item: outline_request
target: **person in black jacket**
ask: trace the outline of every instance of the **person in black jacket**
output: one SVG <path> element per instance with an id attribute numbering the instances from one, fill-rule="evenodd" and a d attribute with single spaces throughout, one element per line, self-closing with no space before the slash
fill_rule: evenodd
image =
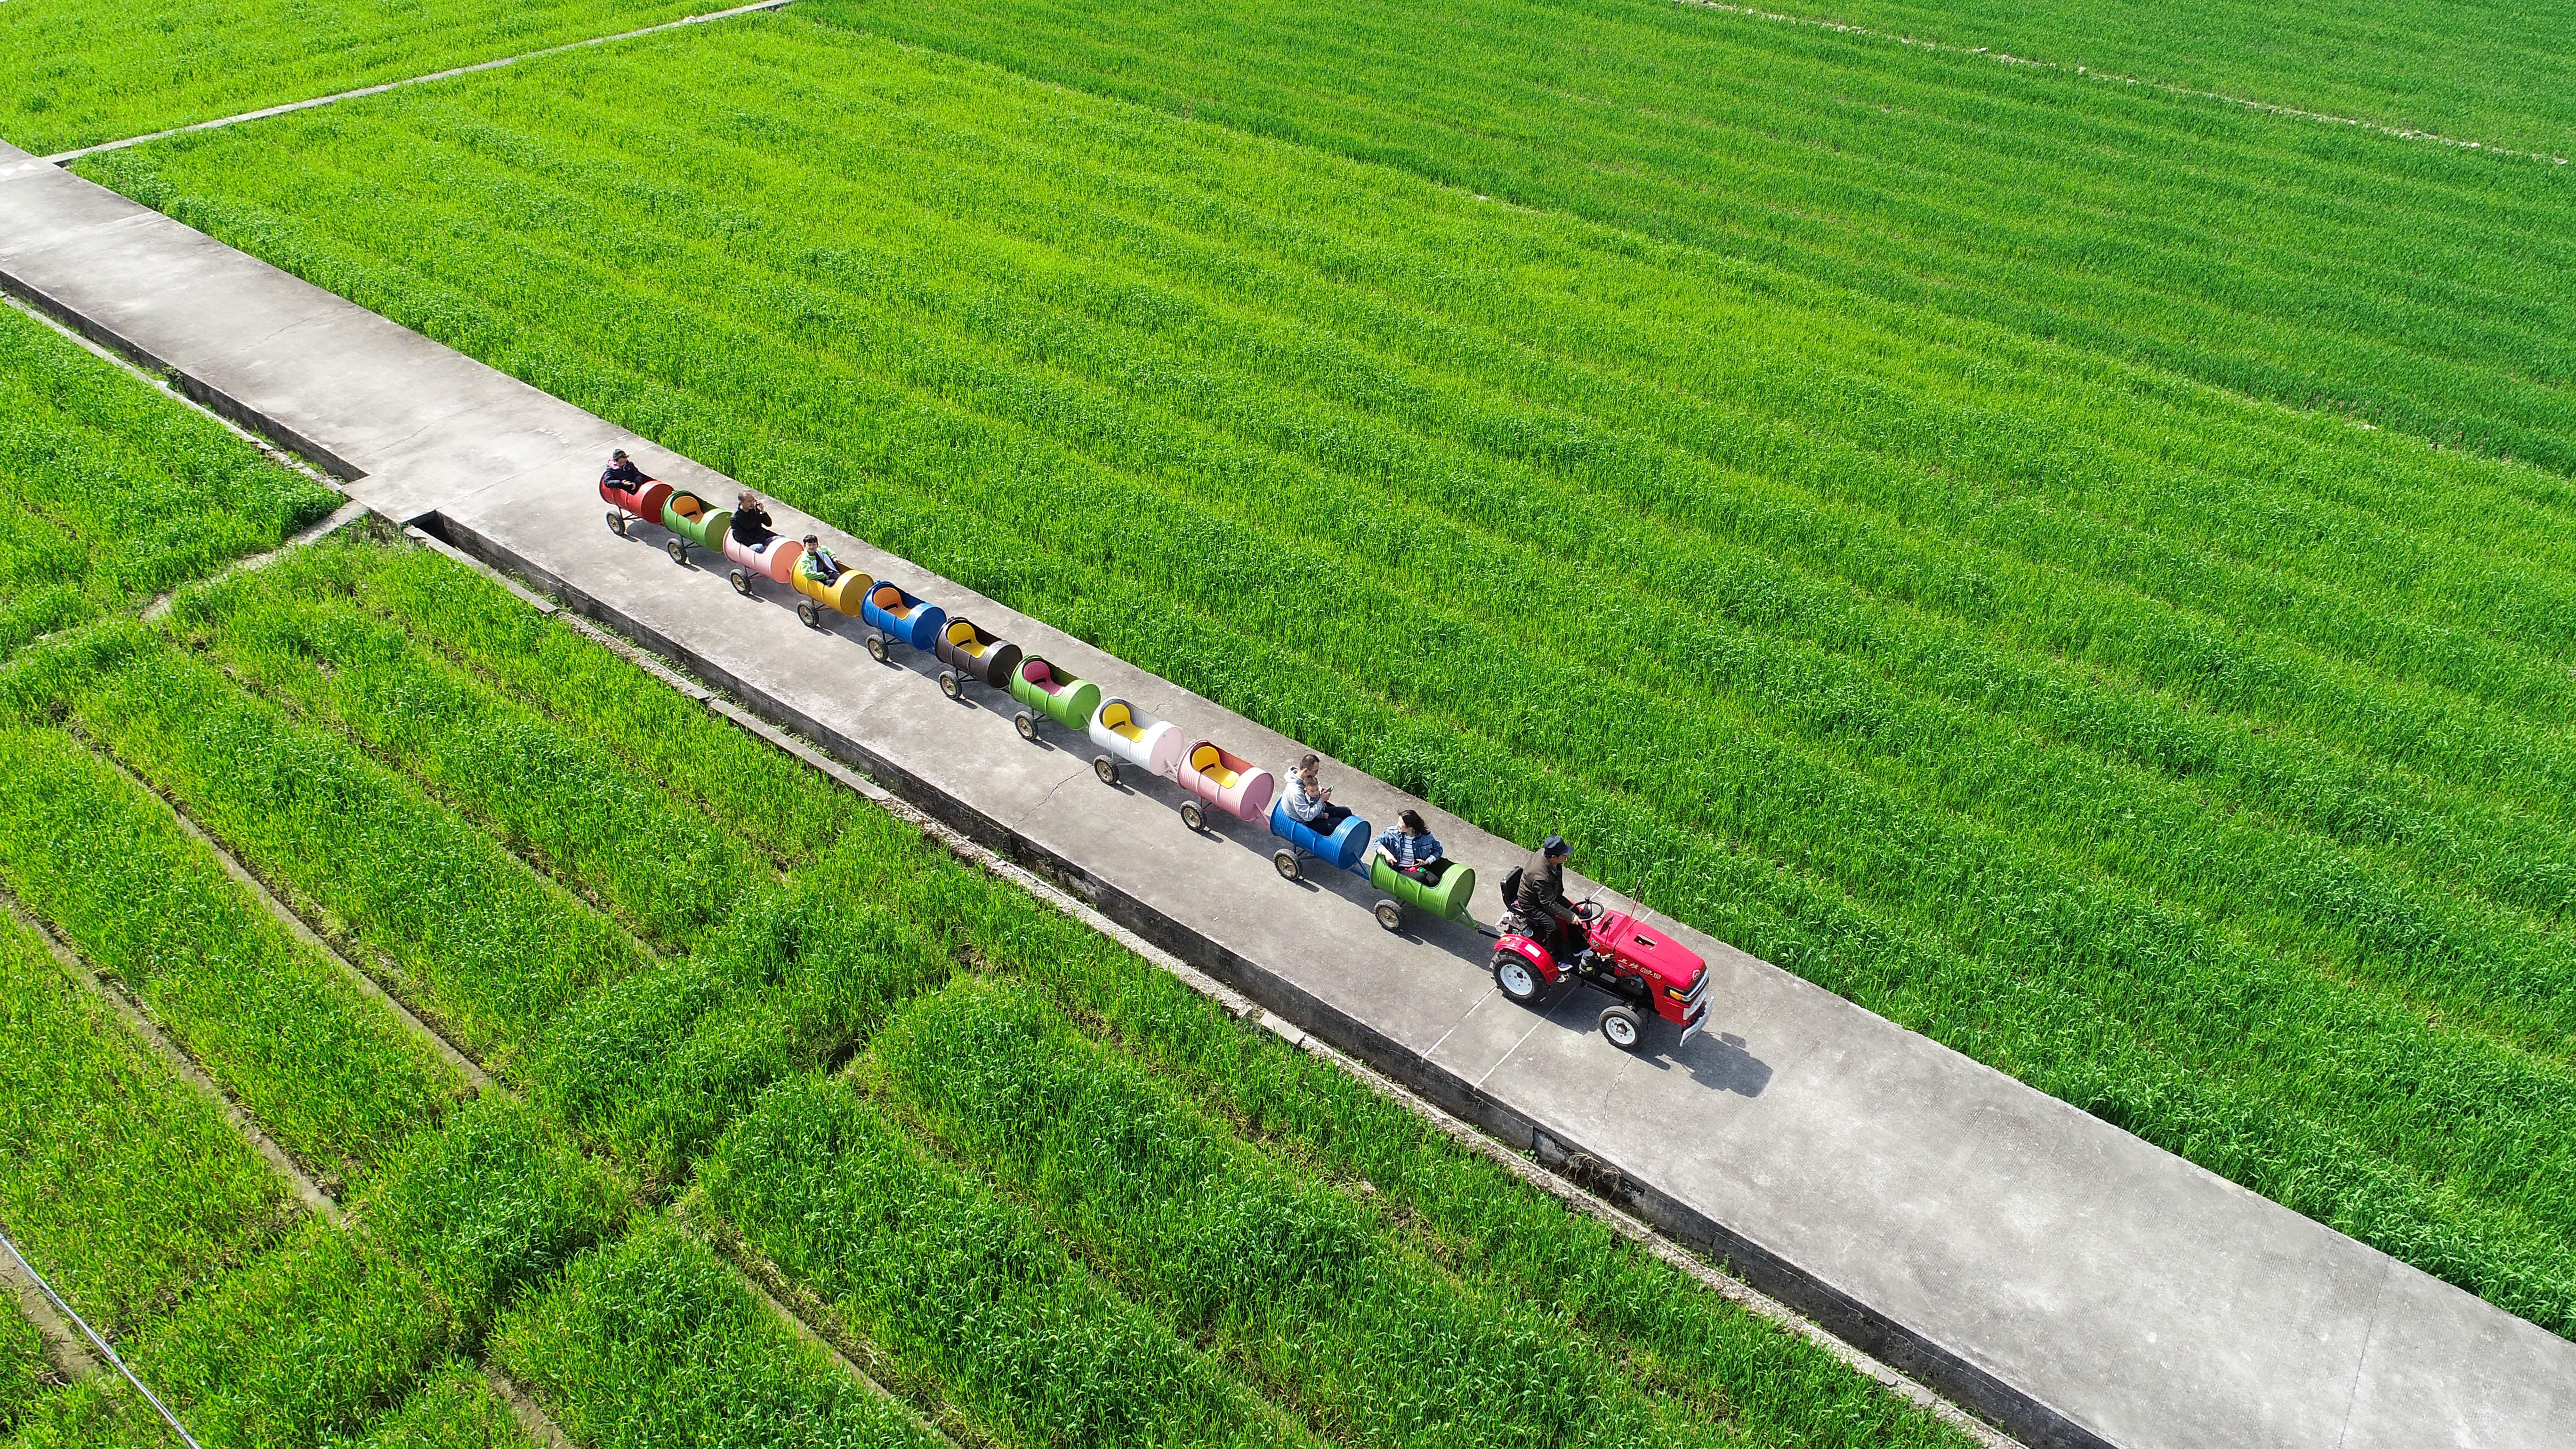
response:
<path id="1" fill-rule="evenodd" d="M 1567 899 L 1563 883 L 1564 864 L 1571 850 L 1561 835 L 1548 837 L 1521 869 L 1518 892 L 1511 908 L 1527 923 L 1535 936 L 1561 964 L 1570 964 L 1588 949 L 1588 931 L 1576 907 Z"/>
<path id="2" fill-rule="evenodd" d="M 774 539 L 770 516 L 756 493 L 750 490 L 743 490 L 732 516 L 728 531 L 734 541 L 756 551 L 765 547 Z"/>
<path id="3" fill-rule="evenodd" d="M 611 461 L 601 476 L 601 484 L 636 491 L 654 481 L 631 460 L 626 450 L 621 448 L 613 451 Z"/>

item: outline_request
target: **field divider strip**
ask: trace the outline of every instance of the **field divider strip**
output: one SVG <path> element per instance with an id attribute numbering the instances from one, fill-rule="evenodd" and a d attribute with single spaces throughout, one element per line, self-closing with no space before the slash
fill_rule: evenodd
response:
<path id="1" fill-rule="evenodd" d="M 521 1385 L 486 1359 L 478 1362 L 479 1372 L 486 1383 L 502 1400 L 524 1432 L 546 1449 L 578 1449 L 573 1441 Z"/>
<path id="2" fill-rule="evenodd" d="M 716 1254 L 747 1283 L 770 1312 L 796 1336 L 824 1350 L 846 1373 L 899 1409 L 914 1425 L 946 1445 L 960 1446 L 960 1439 L 920 1411 L 906 1396 L 896 1393 L 858 1360 L 875 1355 L 861 1343 L 845 1350 L 842 1333 L 827 1311 L 723 1219 L 704 1220 L 683 1201 L 672 1204 L 669 1214 L 681 1231 Z M 970 1437 L 960 1449 L 983 1449 L 984 1440 Z"/>
<path id="3" fill-rule="evenodd" d="M 291 1186 L 306 1206 L 336 1227 L 344 1222 L 339 1204 L 296 1159 L 268 1135 L 195 1061 L 152 1021 L 139 1002 L 88 963 L 44 921 L 11 894 L 0 889 L 0 908 L 43 940 L 55 960 L 77 982 L 100 996 L 170 1068 L 214 1101 L 230 1123 Z"/>
<path id="4" fill-rule="evenodd" d="M 717 694 L 640 645 L 588 618 L 541 597 L 502 571 L 413 524 L 405 535 L 477 571 L 693 700 L 935 839 L 955 857 L 1023 889 L 1172 975 L 1240 1020 L 1267 1028 L 1301 1051 L 1317 1056 L 1434 1126 L 1446 1137 L 1580 1213 L 1592 1216 L 1632 1243 L 1730 1301 L 1824 1349 L 1844 1364 L 1993 1449 L 2021 1449 L 2021 1441 L 1968 1413 L 1911 1377 L 1835 1335 L 1822 1324 L 1707 1262 L 1552 1167 L 1523 1156 L 1403 1085 L 1344 1053 L 1109 917 L 1074 892 L 954 829 L 796 735 Z M 1589 1162 L 1588 1155 L 1544 1152 L 1579 1174 Z M 1541 1132 L 1542 1149 L 1555 1144 Z"/>
<path id="5" fill-rule="evenodd" d="M 102 1368 L 85 1335 L 75 1330 L 63 1311 L 58 1310 L 48 1286 L 10 1243 L 12 1251 L 0 1263 L 0 1279 L 6 1280 L 24 1317 L 36 1328 L 45 1348 L 48 1364 L 62 1380 L 76 1381 L 95 1376 Z"/>
<path id="6" fill-rule="evenodd" d="M 167 614 L 175 597 L 182 589 L 265 568 L 297 549 L 329 536 L 348 524 L 366 516 L 370 511 L 365 504 L 351 499 L 329 515 L 284 541 L 275 549 L 240 559 L 202 580 L 191 580 L 157 596 L 140 611 L 139 616 L 145 622 L 155 621 Z"/>
<path id="7" fill-rule="evenodd" d="M 479 1093 L 495 1088 L 495 1081 L 481 1066 L 367 972 L 334 948 L 268 888 L 264 881 L 195 821 L 186 809 L 132 770 L 120 757 L 89 741 L 97 755 L 165 806 L 181 829 L 212 853 L 229 876 L 252 893 L 264 908 L 299 940 L 319 952 L 342 972 L 359 990 L 391 1010 Z"/>
<path id="8" fill-rule="evenodd" d="M 784 7 L 793 0 L 757 0 L 721 11 L 692 15 L 642 28 L 568 42 L 528 52 L 246 112 L 47 155 L 41 160 L 60 167 L 88 156 L 123 149 L 179 135 L 212 130 L 370 96 L 402 88 L 510 66 L 518 62 L 631 39 L 683 27 Z"/>
<path id="9" fill-rule="evenodd" d="M 1895 44 L 1939 54 L 1980 57 L 2011 67 L 2038 69 L 2185 98 L 2214 102 L 2277 116 L 2345 126 L 2400 140 L 2418 141 L 2516 159 L 2545 161 L 2562 167 L 2571 163 L 2568 157 L 2549 152 L 2520 149 L 2403 126 L 2095 69 L 2085 64 L 2045 60 L 1996 50 L 1904 35 L 1818 17 L 1794 15 L 1712 0 L 1673 0 L 1678 4 L 1766 22 L 1812 28 Z"/>
<path id="10" fill-rule="evenodd" d="M 150 1405 L 187 1449 L 202 1449 L 182 1422 L 142 1380 L 124 1362 L 102 1336 L 74 1311 L 27 1261 L 14 1242 L 4 1233 L 0 1233 L 0 1247 L 5 1247 L 13 1273 L 22 1273 L 40 1289 L 45 1299 L 75 1324 L 97 1350 Z"/>

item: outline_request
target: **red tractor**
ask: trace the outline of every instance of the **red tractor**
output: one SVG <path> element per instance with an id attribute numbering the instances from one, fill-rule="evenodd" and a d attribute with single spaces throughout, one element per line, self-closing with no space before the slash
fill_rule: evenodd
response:
<path id="1" fill-rule="evenodd" d="M 1706 1024 L 1710 974 L 1703 959 L 1663 932 L 1626 913 L 1609 911 L 1589 898 L 1576 907 L 1585 924 L 1590 950 L 1563 964 L 1518 916 L 1507 916 L 1490 965 L 1497 988 L 1512 1001 L 1528 1006 L 1568 976 L 1617 998 L 1601 1015 L 1597 1023 L 1605 1039 L 1625 1051 L 1637 1048 L 1649 1012 L 1681 1027 L 1679 1046 L 1686 1043 Z"/>

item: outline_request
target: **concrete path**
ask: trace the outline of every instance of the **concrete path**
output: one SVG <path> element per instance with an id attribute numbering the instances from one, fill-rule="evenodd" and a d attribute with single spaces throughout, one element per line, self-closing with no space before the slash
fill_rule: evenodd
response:
<path id="1" fill-rule="evenodd" d="M 1665 922 L 1717 969 L 1712 1029 L 1681 1050 L 1659 1025 L 1636 1056 L 1615 1051 L 1591 1028 L 1603 998 L 1571 990 L 1532 1012 L 1498 997 L 1484 968 L 1488 943 L 1468 928 L 1433 921 L 1390 935 L 1369 914 L 1374 895 L 1348 876 L 1292 885 L 1273 872 L 1267 835 L 1235 823 L 1208 837 L 1182 829 L 1166 782 L 1102 786 L 1089 771 L 1093 749 L 1049 725 L 1038 747 L 1016 737 L 1003 699 L 945 700 L 925 655 L 875 665 L 849 622 L 809 632 L 772 585 L 743 600 L 715 566 L 674 567 L 653 527 L 613 536 L 590 484 L 610 447 L 625 444 L 659 477 L 714 492 L 733 485 L 612 426 L 50 166 L 0 147 L 0 281 L 96 338 L 177 374 L 190 394 L 349 478 L 357 498 L 535 581 L 821 743 L 950 823 L 1062 878 L 1118 920 L 1500 1137 L 1577 1167 L 1614 1199 L 1873 1353 L 2037 1444 L 2345 1449 L 2576 1445 L 2576 1346 L 1716 941 Z M 843 556 L 1274 769 L 1297 745 L 1013 612 L 851 540 Z M 1489 883 L 1520 855 L 1513 846 L 1423 806 L 1441 837 Z M 1341 801 L 1382 822 L 1409 799 L 1330 763 Z M 1479 883 L 1478 917 L 1494 916 L 1492 885 Z"/>

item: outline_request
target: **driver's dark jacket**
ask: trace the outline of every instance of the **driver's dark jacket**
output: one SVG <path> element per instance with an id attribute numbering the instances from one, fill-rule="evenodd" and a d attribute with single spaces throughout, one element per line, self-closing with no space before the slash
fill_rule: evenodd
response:
<path id="1" fill-rule="evenodd" d="M 747 547 L 758 548 L 765 545 L 775 536 L 772 530 L 770 517 L 764 505 L 754 504 L 751 508 L 735 510 L 729 528 L 730 535 L 737 542 Z"/>
<path id="2" fill-rule="evenodd" d="M 1514 905 L 1518 912 L 1534 920 L 1544 917 L 1562 926 L 1571 926 L 1579 922 L 1579 915 L 1566 896 L 1563 884 L 1563 864 L 1561 859 L 1552 859 L 1539 852 L 1534 852 L 1522 869 L 1519 892 Z"/>

